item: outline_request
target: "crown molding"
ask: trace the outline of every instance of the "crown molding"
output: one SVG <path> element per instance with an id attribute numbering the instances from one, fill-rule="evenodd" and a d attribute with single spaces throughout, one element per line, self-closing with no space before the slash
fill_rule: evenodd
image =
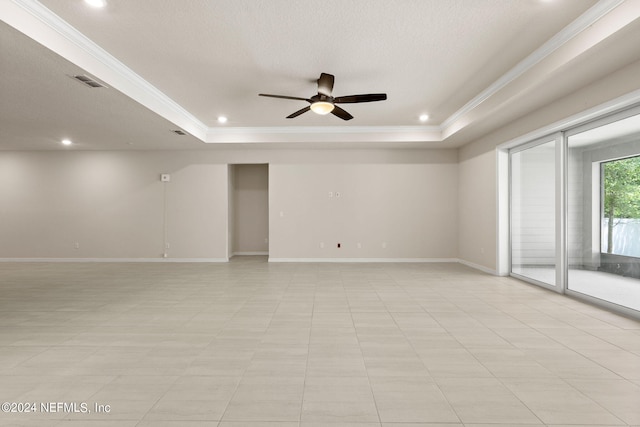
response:
<path id="1" fill-rule="evenodd" d="M 0 1 L 0 11 L 5 22 L 88 72 L 181 128 L 206 143 L 300 142 L 369 141 L 392 142 L 445 142 L 447 138 L 466 126 L 460 123 L 462 119 L 541 62 L 624 2 L 626 0 L 601 0 L 459 109 L 439 125 L 427 126 L 295 127 L 209 127 L 135 72 L 52 12 L 36 0 Z"/>
<path id="2" fill-rule="evenodd" d="M 528 56 L 521 61 L 515 66 L 446 119 L 440 124 L 441 132 L 444 134 L 459 120 L 468 113 L 477 108 L 484 102 L 495 95 L 508 85 L 516 80 L 540 62 L 555 52 L 575 37 L 598 21 L 626 0 L 601 0 L 593 6 Z"/>
<path id="3" fill-rule="evenodd" d="M 243 143 L 288 142 L 325 142 L 342 141 L 357 142 L 361 141 L 396 142 L 442 142 L 442 134 L 439 126 L 337 126 L 329 127 L 292 126 L 288 127 L 247 127 L 209 128 L 205 142 L 210 143 Z"/>
<path id="4" fill-rule="evenodd" d="M 281 127 L 247 127 L 209 128 L 209 135 L 224 134 L 234 134 L 251 132 L 255 132 L 277 134 L 284 134 L 288 133 L 297 134 L 302 134 L 322 132 L 333 134 L 355 134 L 375 131 L 381 133 L 424 132 L 437 133 L 441 130 L 440 126 L 348 126 L 350 127 L 330 126 L 325 127 L 319 126 L 289 126 L 287 127 L 283 126 Z"/>
<path id="5" fill-rule="evenodd" d="M 208 127 L 185 109 L 128 67 L 36 0 L 12 0 L 8 2 L 3 2 L 2 15 L 4 21 L 21 32 L 85 70 L 114 88 L 204 141 Z"/>

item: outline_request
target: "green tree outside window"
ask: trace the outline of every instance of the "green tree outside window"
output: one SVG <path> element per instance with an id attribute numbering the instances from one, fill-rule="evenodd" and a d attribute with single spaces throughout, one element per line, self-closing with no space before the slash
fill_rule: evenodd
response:
<path id="1" fill-rule="evenodd" d="M 613 253 L 613 229 L 617 225 L 616 220 L 625 219 L 640 219 L 640 156 L 639 156 L 603 163 L 602 168 L 604 198 L 603 209 L 603 216 L 608 219 L 607 226 L 607 245 L 606 249 L 607 253 Z"/>

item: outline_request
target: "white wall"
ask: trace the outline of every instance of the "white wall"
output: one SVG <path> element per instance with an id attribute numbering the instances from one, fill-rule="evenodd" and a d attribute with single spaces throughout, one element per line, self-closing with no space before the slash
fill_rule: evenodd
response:
<path id="1" fill-rule="evenodd" d="M 454 152 L 448 162 L 433 164 L 333 164 L 270 165 L 270 226 L 271 234 L 270 257 L 274 259 L 304 258 L 308 259 L 339 258 L 447 259 L 457 257 L 457 168 Z"/>
<path id="2" fill-rule="evenodd" d="M 209 259 L 226 258 L 226 207 L 227 187 L 226 166 L 215 164 L 200 164 L 187 153 L 159 152 L 4 152 L 0 153 L 0 258 L 161 258 L 165 251 L 170 258 L 202 258 Z M 171 181 L 167 183 L 160 182 L 160 173 L 171 173 Z"/>
<path id="3" fill-rule="evenodd" d="M 460 174 L 458 182 L 461 196 L 458 227 L 459 233 L 459 256 L 462 261 L 479 266 L 488 270 L 497 271 L 497 251 L 487 251 L 486 248 L 496 248 L 498 230 L 496 218 L 497 212 L 497 176 L 496 147 L 511 140 L 522 136 L 556 122 L 636 90 L 640 89 L 640 62 L 635 62 L 611 74 L 605 78 L 511 123 L 459 149 Z M 485 252 L 481 253 L 481 248 L 485 248 Z"/>
<path id="4" fill-rule="evenodd" d="M 272 195 L 271 220 L 281 219 L 273 212 L 286 211 L 285 220 L 269 231 L 274 256 L 282 258 L 429 258 L 444 259 L 457 257 L 457 150 L 408 150 L 346 149 L 338 150 L 216 149 L 197 151 L 118 151 L 112 152 L 76 151 L 72 150 L 40 152 L 0 152 L 0 258 L 129 259 L 161 259 L 166 252 L 169 260 L 225 260 L 231 252 L 229 237 L 232 178 L 227 165 L 237 163 L 269 163 L 275 181 L 269 184 Z M 341 191 L 344 195 L 337 204 L 328 206 L 327 191 Z M 171 173 L 170 183 L 160 183 L 160 173 Z M 320 238 L 327 243 L 327 251 L 318 253 Z M 334 251 L 332 245 L 339 241 L 345 245 L 341 251 Z M 352 244 L 362 243 L 362 250 L 356 252 Z"/>
<path id="5" fill-rule="evenodd" d="M 496 216 L 495 189 L 496 181 L 495 177 L 496 157 L 494 151 L 489 151 L 467 158 L 461 158 L 458 167 L 458 195 L 458 257 L 467 263 L 491 269 L 495 268 L 496 250 L 495 220 Z"/>

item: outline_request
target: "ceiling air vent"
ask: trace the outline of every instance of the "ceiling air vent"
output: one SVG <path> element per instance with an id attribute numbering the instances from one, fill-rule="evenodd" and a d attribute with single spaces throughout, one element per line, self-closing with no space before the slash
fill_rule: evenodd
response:
<path id="1" fill-rule="evenodd" d="M 187 134 L 183 131 L 179 129 L 175 129 L 177 130 L 170 130 L 174 133 L 178 135 L 183 136 Z"/>
<path id="2" fill-rule="evenodd" d="M 72 75 L 70 77 L 83 84 L 89 87 L 94 88 L 101 88 L 106 87 L 105 85 L 85 75 Z"/>

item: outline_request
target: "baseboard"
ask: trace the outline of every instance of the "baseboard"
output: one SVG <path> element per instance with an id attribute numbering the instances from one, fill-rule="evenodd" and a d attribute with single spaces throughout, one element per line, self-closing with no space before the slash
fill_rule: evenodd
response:
<path id="1" fill-rule="evenodd" d="M 235 252 L 231 255 L 234 256 L 268 256 L 270 252 L 266 251 L 250 251 L 248 252 Z"/>
<path id="2" fill-rule="evenodd" d="M 489 274 L 494 275 L 498 275 L 496 270 L 488 268 L 484 266 L 470 262 L 465 260 L 459 259 L 458 262 L 471 268 L 482 271 Z"/>
<path id="3" fill-rule="evenodd" d="M 459 261 L 455 258 L 276 258 L 270 257 L 268 261 L 276 263 L 454 263 Z"/>
<path id="4" fill-rule="evenodd" d="M 69 262 L 78 263 L 88 262 L 95 263 L 219 263 L 228 262 L 229 258 L 0 258 L 0 262 L 36 262 L 59 263 Z"/>
<path id="5" fill-rule="evenodd" d="M 459 263 L 492 275 L 497 275 L 495 270 L 467 261 L 455 258 L 276 258 L 270 257 L 267 262 L 280 263 Z M 0 262 L 22 262 L 75 263 L 224 263 L 229 261 L 229 258 L 0 258 Z M 234 253 L 234 255 L 268 255 L 268 253 L 258 252 L 246 252 L 242 253 Z"/>

